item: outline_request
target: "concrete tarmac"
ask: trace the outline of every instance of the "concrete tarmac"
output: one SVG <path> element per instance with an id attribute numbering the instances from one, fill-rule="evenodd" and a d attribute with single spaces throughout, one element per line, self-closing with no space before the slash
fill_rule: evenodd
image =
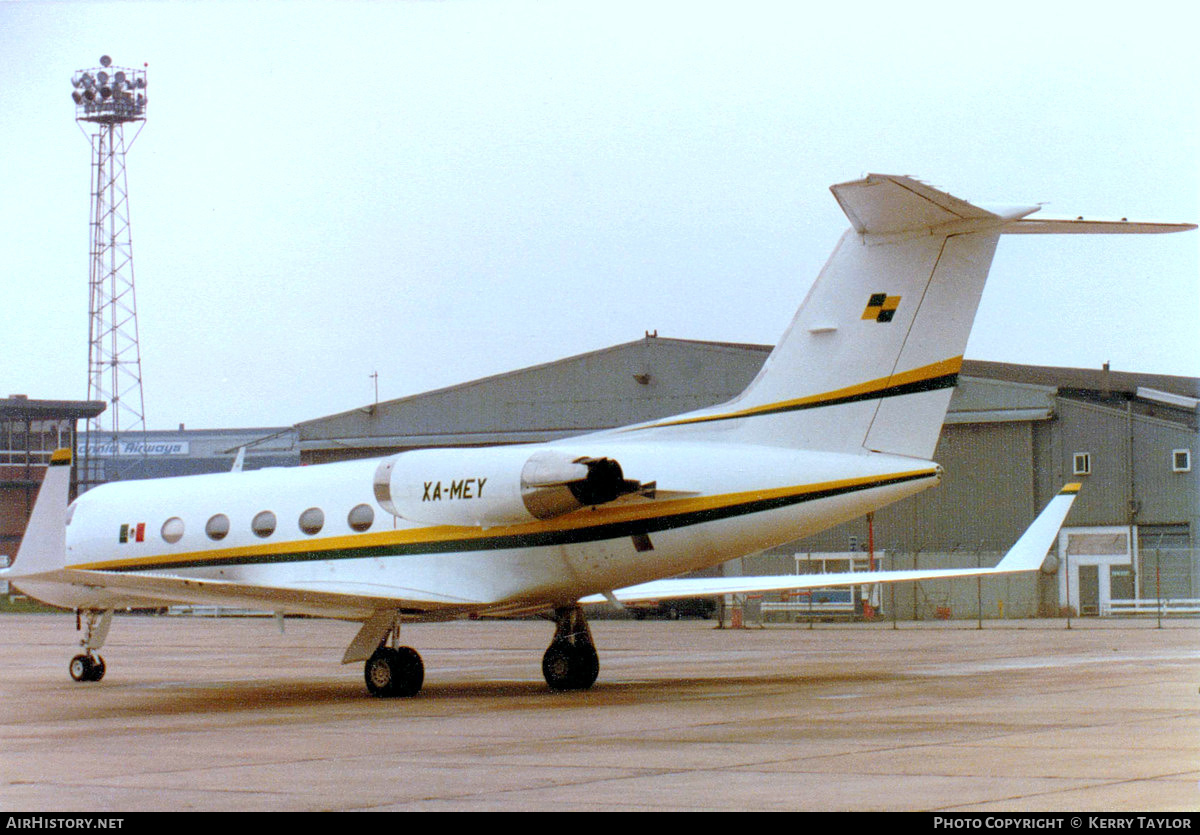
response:
<path id="1" fill-rule="evenodd" d="M 712 622 L 592 621 L 602 672 L 592 691 L 559 694 L 545 688 L 539 661 L 554 629 L 549 621 L 464 622 L 406 626 L 403 639 L 421 652 L 426 666 L 425 689 L 414 699 L 378 700 L 366 695 L 361 664 L 338 666 L 355 624 L 290 619 L 282 636 L 271 619 L 117 616 L 103 652 L 109 672 L 101 683 L 74 684 L 66 669 L 77 639 L 72 615 L 4 615 L 0 617 L 0 810 L 29 812 L 175 810 L 727 810 L 1194 811 L 1200 804 L 1200 621 L 1103 621 L 1037 621 L 914 623 L 715 630 Z"/>

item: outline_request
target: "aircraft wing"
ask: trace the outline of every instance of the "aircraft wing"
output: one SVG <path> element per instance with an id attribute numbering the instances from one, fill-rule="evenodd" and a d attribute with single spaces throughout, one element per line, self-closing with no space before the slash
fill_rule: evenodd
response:
<path id="1" fill-rule="evenodd" d="M 93 605 L 100 608 L 148 607 L 180 604 L 211 605 L 241 608 L 259 607 L 267 611 L 356 620 L 367 619 L 382 608 L 425 618 L 440 611 L 451 618 L 458 609 L 477 610 L 482 602 L 423 591 L 364 583 L 344 583 L 328 582 L 265 586 L 242 582 L 217 581 L 158 574 L 67 569 L 51 577 L 14 581 L 34 593 L 39 581 L 66 583 L 87 589 L 94 595 L 104 595 L 103 603 L 98 598 Z"/>
<path id="2" fill-rule="evenodd" d="M 1059 530 L 1079 491 L 1080 484 L 1068 484 L 1053 499 L 996 566 L 989 568 L 903 570 L 787 575 L 665 579 L 614 590 L 611 594 L 619 603 L 632 603 L 727 594 L 753 593 L 964 577 L 990 576 L 1039 570 L 1056 538 Z M 593 595 L 580 600 L 584 604 L 600 603 L 610 599 L 604 595 Z"/>

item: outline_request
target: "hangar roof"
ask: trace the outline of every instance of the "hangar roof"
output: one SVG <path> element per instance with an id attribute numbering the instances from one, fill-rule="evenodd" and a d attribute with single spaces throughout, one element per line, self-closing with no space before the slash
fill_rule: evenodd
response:
<path id="1" fill-rule="evenodd" d="M 1200 378 L 1096 369 L 1032 366 L 976 360 L 964 360 L 962 375 L 1054 387 L 1060 390 L 1100 392 L 1137 396 L 1139 391 L 1149 389 L 1200 400 Z"/>
<path id="2" fill-rule="evenodd" d="M 671 415 L 722 402 L 741 392 L 755 376 L 772 347 L 672 339 L 647 335 L 644 339 L 310 421 L 296 425 L 302 450 L 355 447 L 368 454 L 371 448 L 510 443 L 547 440 Z"/>
<path id="3" fill-rule="evenodd" d="M 23 395 L 11 395 L 0 400 L 0 419 L 41 420 L 92 418 L 105 411 L 106 405 L 103 401 L 79 401 L 31 399 Z"/>
<path id="4" fill-rule="evenodd" d="M 300 423 L 296 426 L 301 452 L 367 456 L 404 448 L 543 441 L 667 416 L 727 401 L 741 392 L 754 378 L 773 346 L 672 339 L 648 334 L 644 339 Z M 1147 389 L 1184 397 L 1200 398 L 1200 379 L 1097 370 L 1044 367 L 966 360 L 947 415 L 947 423 L 1044 420 L 1053 416 L 1055 397 L 1066 392 L 1097 398 L 1133 399 Z"/>

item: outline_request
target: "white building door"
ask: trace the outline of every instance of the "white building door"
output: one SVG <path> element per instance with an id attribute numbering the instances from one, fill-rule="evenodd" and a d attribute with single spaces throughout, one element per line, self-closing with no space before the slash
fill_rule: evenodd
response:
<path id="1" fill-rule="evenodd" d="M 1134 563 L 1128 527 L 1107 527 L 1064 528 L 1060 531 L 1058 553 L 1060 566 L 1067 565 L 1067 571 L 1059 571 L 1059 589 L 1060 607 L 1068 606 L 1075 612 L 1082 615 L 1109 616 L 1112 597 L 1111 572 L 1114 567 L 1123 567 L 1128 571 Z M 1083 588 L 1080 583 L 1081 567 L 1085 582 L 1090 588 Z"/>

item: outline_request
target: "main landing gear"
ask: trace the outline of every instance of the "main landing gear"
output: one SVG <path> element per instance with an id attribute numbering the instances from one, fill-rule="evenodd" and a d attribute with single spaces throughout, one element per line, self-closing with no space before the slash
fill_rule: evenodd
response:
<path id="1" fill-rule="evenodd" d="M 597 679 L 599 670 L 599 660 L 589 628 L 580 606 L 574 605 L 555 609 L 556 631 L 551 643 L 543 657 L 542 668 L 545 679 L 551 689 L 560 691 L 589 689 Z"/>
<path id="2" fill-rule="evenodd" d="M 392 628 L 364 665 L 364 678 L 369 692 L 375 697 L 411 697 L 419 692 L 423 684 L 424 670 L 422 659 L 415 649 L 405 646 L 397 646 L 399 638 L 399 622 L 393 622 Z"/>
<path id="3" fill-rule="evenodd" d="M 413 648 L 399 645 L 399 620 L 392 612 L 381 611 L 366 623 L 347 651 L 344 663 L 366 658 L 366 651 L 378 640 L 378 646 L 365 661 L 364 677 L 368 691 L 375 697 L 412 697 L 420 691 L 424 678 L 424 667 L 420 655 Z M 580 606 L 575 604 L 555 609 L 556 631 L 542 661 L 543 675 L 550 688 L 557 691 L 586 690 L 595 683 L 599 672 L 599 659 L 589 628 Z"/>
<path id="4" fill-rule="evenodd" d="M 96 652 L 103 644 L 106 639 L 111 622 L 113 613 L 111 609 L 101 613 L 92 609 L 86 612 L 86 633 L 80 644 L 84 652 L 72 658 L 69 665 L 69 673 L 75 682 L 96 682 L 102 679 L 106 671 L 106 665 L 103 658 Z M 80 614 L 77 611 L 77 630 L 81 629 Z"/>

